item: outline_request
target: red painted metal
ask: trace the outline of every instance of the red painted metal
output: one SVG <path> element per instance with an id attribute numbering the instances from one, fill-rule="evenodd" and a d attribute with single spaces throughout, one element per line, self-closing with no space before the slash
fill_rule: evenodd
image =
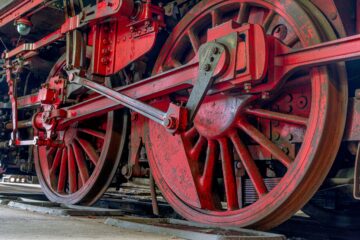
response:
<path id="1" fill-rule="evenodd" d="M 335 103 L 333 97 L 346 96 L 346 92 L 330 91 L 323 91 L 330 83 L 328 73 L 322 69 L 315 70 L 305 78 L 293 77 L 285 86 L 280 85 L 281 81 L 275 78 L 276 82 L 271 89 L 281 88 L 281 92 L 289 96 L 296 96 L 296 91 L 300 92 L 299 100 L 292 97 L 284 104 L 281 98 L 269 99 L 262 94 L 257 96 L 241 96 L 241 88 L 233 92 L 232 96 L 224 95 L 209 96 L 200 109 L 192 128 L 179 136 L 170 136 L 154 122 L 148 120 L 148 126 L 144 131 L 150 164 L 155 179 L 166 198 L 178 212 L 189 219 L 215 225 L 224 225 L 251 226 L 261 228 L 268 228 L 279 223 L 284 216 L 298 209 L 297 204 L 301 205 L 302 199 L 309 198 L 316 189 L 310 187 L 318 184 L 315 179 L 310 179 L 301 174 L 316 175 L 316 179 L 326 177 L 317 169 L 326 167 L 323 161 L 333 159 L 337 150 L 330 153 L 327 147 L 325 152 L 316 152 L 327 145 L 322 137 L 329 132 L 320 130 L 329 126 L 336 127 L 344 122 L 344 104 L 337 102 L 342 110 L 336 113 L 332 110 L 323 115 L 328 101 Z M 239 14 L 235 19 L 242 19 L 247 11 L 250 23 L 263 23 L 266 27 L 268 20 L 275 14 L 285 18 L 291 23 L 286 26 L 289 31 L 299 25 L 307 29 L 296 33 L 302 48 L 320 41 L 319 35 L 311 21 L 306 19 L 307 14 L 293 1 L 286 1 L 286 6 L 300 14 L 303 18 L 291 20 L 293 15 L 282 8 L 280 12 L 276 5 L 265 1 L 247 1 L 247 5 L 242 5 L 244 1 L 239 1 Z M 220 16 L 233 1 L 226 2 L 216 1 L 206 1 L 193 10 L 178 26 L 165 44 L 155 67 L 157 72 L 169 65 L 173 68 L 178 66 L 172 65 L 178 48 L 185 49 L 184 43 L 190 28 L 193 32 L 202 33 L 201 26 L 208 26 L 205 16 Z M 276 161 L 286 169 L 287 174 L 283 175 L 281 180 L 270 186 L 264 183 L 272 176 L 259 170 L 263 157 L 261 152 L 270 152 L 270 161 Z M 293 157 L 290 149 L 286 150 L 285 145 L 289 140 L 267 131 L 273 127 L 280 129 L 282 134 L 289 129 L 302 128 L 300 136 L 304 138 L 300 149 Z M 257 195 L 257 199 L 249 202 L 249 193 L 242 188 L 245 179 L 251 179 L 253 192 Z M 255 91 L 266 84 L 243 85 L 243 93 Z M 253 145 L 258 145 L 262 150 L 257 150 L 257 159 L 252 155 Z M 274 72 L 272 58 L 269 58 L 269 73 Z M 164 109 L 169 102 L 160 98 L 159 103 Z M 330 138 L 340 143 L 341 135 L 335 134 Z M 273 56 L 278 54 L 269 42 Z M 289 40 L 284 43 L 290 46 L 295 40 Z M 283 23 L 280 19 L 274 18 L 273 21 Z M 319 156 L 325 153 L 329 155 L 325 158 Z M 191 56 L 192 51 L 182 53 Z M 338 118 L 332 123 L 328 122 L 333 118 Z M 200 21 L 203 25 L 196 25 L 196 21 Z M 271 9 L 266 11 L 259 9 L 260 8 Z M 190 62 L 195 60 L 185 57 Z M 287 66 L 279 65 L 280 69 Z M 307 36 L 307 31 L 313 33 Z M 285 109 L 288 104 L 291 108 Z"/>
<path id="2" fill-rule="evenodd" d="M 245 67 L 254 71 L 247 71 L 237 74 L 233 79 L 231 73 L 225 72 L 221 78 L 226 80 L 217 81 L 212 88 L 218 92 L 225 91 L 235 87 L 242 86 L 245 93 L 255 93 L 270 92 L 276 90 L 278 86 L 297 70 L 304 68 L 332 63 L 344 60 L 358 59 L 360 55 L 360 36 L 354 36 L 314 46 L 300 50 L 291 50 L 275 39 L 269 37 L 269 44 L 273 50 L 272 55 L 272 59 L 268 58 L 264 48 L 256 48 L 254 54 L 258 57 L 263 55 L 261 62 L 269 61 L 272 71 L 266 73 L 264 68 L 260 68 L 250 65 Z M 183 67 L 161 74 L 131 85 L 117 89 L 117 91 L 124 95 L 134 99 L 147 100 L 169 94 L 171 92 L 182 90 L 190 87 L 197 81 L 198 60 L 197 56 L 194 61 Z M 102 97 L 98 97 L 89 101 L 75 105 L 67 109 L 69 113 L 68 118 L 63 120 L 59 127 L 63 124 L 66 126 L 77 120 L 95 116 L 107 111 L 124 107 L 115 103 L 110 99 Z M 238 69 L 231 66 L 244 66 L 243 62 L 257 63 L 251 58 L 243 59 L 239 58 L 235 61 L 228 65 L 227 69 Z M 229 35 L 234 31 L 244 34 L 246 34 L 249 27 L 229 30 L 225 24 L 225 29 Z M 268 80 L 267 83 L 259 84 L 259 78 L 260 80 L 266 75 Z M 247 83 L 251 83 L 252 89 L 246 89 Z M 251 74 L 258 74 L 258 76 Z"/>
<path id="3" fill-rule="evenodd" d="M 25 43 L 3 54 L 12 110 L 12 144 L 17 145 L 35 145 L 35 165 L 44 191 L 50 199 L 59 202 L 92 204 L 105 190 L 115 173 L 126 137 L 126 114 L 117 115 L 114 111 L 126 107 L 147 117 L 132 121 L 130 159 L 127 167 L 135 170 L 133 176 L 144 176 L 139 161 L 139 150 L 145 144 L 154 178 L 168 201 L 184 216 L 192 220 L 218 225 L 254 226 L 260 228 L 269 228 L 283 221 L 304 204 L 319 187 L 332 164 L 341 141 L 344 128 L 347 102 L 347 83 L 344 79 L 344 66 L 340 64 L 327 67 L 322 66 L 360 58 L 360 35 L 335 40 L 334 26 L 342 37 L 345 33 L 334 2 L 329 0 L 314 0 L 318 7 L 329 1 L 329 7 L 321 13 L 311 2 L 256 0 L 202 0 L 175 28 L 161 50 L 152 77 L 121 87 L 106 87 L 92 80 L 112 76 L 155 49 L 160 31 L 166 27 L 163 8 L 156 6 L 149 0 L 136 4 L 131 0 L 98 1 L 98 3 L 75 16 L 67 17 L 59 29 L 33 43 Z M 21 97 L 16 97 L 16 73 L 43 48 L 66 38 L 69 47 L 73 43 L 70 36 L 76 29 L 85 45 L 68 49 L 68 56 L 77 57 L 86 46 L 92 49 L 89 69 L 77 69 L 77 65 L 62 59 L 37 94 Z M 205 55 L 198 49 L 214 41 L 226 49 L 215 70 L 214 80 L 193 122 L 189 123 L 185 104 L 201 77 L 199 71 L 210 67 L 202 64 Z M 49 1 L 23 1 L 0 15 L 0 27 L 23 17 L 30 17 Z M 21 126 L 17 110 L 36 105 L 42 108 L 33 118 L 32 123 L 37 135 L 34 140 L 24 141 L 18 138 L 18 130 Z M 73 84 L 74 73 L 82 81 L 82 85 L 101 93 L 78 96 L 76 105 L 67 103 L 67 84 Z M 355 102 L 345 139 L 358 141 L 358 116 Z M 69 71 L 69 79 L 59 75 L 60 71 Z M 332 76 L 335 71 L 340 79 Z"/>
<path id="4" fill-rule="evenodd" d="M 0 16 L 0 27 L 2 27 L 7 24 L 22 16 L 26 13 L 45 4 L 51 1 L 47 0 L 17 0 L 12 2 L 9 7 L 7 7 L 5 12 L 2 12 Z"/>

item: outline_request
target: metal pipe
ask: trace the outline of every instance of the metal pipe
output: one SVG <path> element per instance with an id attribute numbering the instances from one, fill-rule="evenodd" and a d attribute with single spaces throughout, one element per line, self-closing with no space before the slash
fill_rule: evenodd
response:
<path id="1" fill-rule="evenodd" d="M 18 127 L 17 125 L 18 129 L 20 129 L 29 128 L 33 126 L 32 124 L 32 120 L 23 120 L 25 121 L 19 121 L 18 123 Z M 10 122 L 6 124 L 5 127 L 8 130 L 12 130 L 13 128 L 13 124 Z"/>

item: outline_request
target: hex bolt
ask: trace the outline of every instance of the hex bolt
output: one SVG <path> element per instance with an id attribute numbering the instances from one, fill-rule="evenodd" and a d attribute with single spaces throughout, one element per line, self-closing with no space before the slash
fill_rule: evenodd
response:
<path id="1" fill-rule="evenodd" d="M 171 127 L 171 119 L 170 118 L 166 118 L 164 121 L 164 124 L 168 129 L 170 125 Z"/>
<path id="2" fill-rule="evenodd" d="M 281 24 L 277 26 L 276 26 L 273 31 L 272 34 L 275 37 L 281 40 L 287 39 L 286 38 L 288 34 L 288 30 L 286 26 L 282 24 Z"/>
<path id="3" fill-rule="evenodd" d="M 211 69 L 211 65 L 210 64 L 206 64 L 203 66 L 203 70 L 207 72 L 209 72 Z"/>
<path id="4" fill-rule="evenodd" d="M 287 155 L 288 155 L 290 151 L 289 152 L 289 148 L 285 147 L 282 147 L 282 151 Z"/>
<path id="5" fill-rule="evenodd" d="M 243 167 L 241 162 L 239 161 L 237 161 L 235 165 L 236 169 L 242 169 L 242 167 Z"/>
<path id="6" fill-rule="evenodd" d="M 174 129 L 176 125 L 176 120 L 172 117 L 166 117 L 168 118 L 164 119 L 164 126 L 169 129 Z"/>
<path id="7" fill-rule="evenodd" d="M 294 137 L 291 133 L 288 135 L 288 140 L 291 141 L 295 138 Z"/>
<path id="8" fill-rule="evenodd" d="M 278 141 L 280 138 L 280 134 L 278 132 L 274 132 L 273 131 L 272 138 L 274 141 Z"/>
<path id="9" fill-rule="evenodd" d="M 219 52 L 219 48 L 218 47 L 214 47 L 212 50 L 213 54 L 218 54 Z"/>
<path id="10" fill-rule="evenodd" d="M 245 83 L 244 85 L 244 89 L 246 93 L 249 93 L 251 89 L 252 88 L 251 83 Z"/>

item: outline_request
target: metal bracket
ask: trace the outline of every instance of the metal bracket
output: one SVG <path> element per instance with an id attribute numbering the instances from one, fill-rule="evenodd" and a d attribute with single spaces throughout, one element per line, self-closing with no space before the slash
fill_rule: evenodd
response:
<path id="1" fill-rule="evenodd" d="M 360 200 L 360 142 L 358 145 L 356 157 L 355 162 L 354 182 L 354 198 L 358 200 Z"/>
<path id="2" fill-rule="evenodd" d="M 201 46 L 199 50 L 199 75 L 190 95 L 190 97 L 185 107 L 189 110 L 189 124 L 193 121 L 200 106 L 206 96 L 208 91 L 212 85 L 215 79 L 215 76 L 219 74 L 223 70 L 218 68 L 219 63 L 223 55 L 226 51 L 224 45 L 214 42 L 212 42 Z M 222 64 L 223 67 L 226 64 Z"/>

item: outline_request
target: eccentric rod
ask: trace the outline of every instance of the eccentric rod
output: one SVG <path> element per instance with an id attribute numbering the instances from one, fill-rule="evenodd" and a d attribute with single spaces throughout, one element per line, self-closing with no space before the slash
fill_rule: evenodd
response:
<path id="1" fill-rule="evenodd" d="M 118 102 L 124 106 L 164 126 L 167 126 L 166 117 L 166 113 L 160 110 L 142 102 L 138 100 L 129 97 L 116 91 L 102 85 L 86 79 L 76 76 L 74 82 L 94 91 L 116 102 Z"/>

